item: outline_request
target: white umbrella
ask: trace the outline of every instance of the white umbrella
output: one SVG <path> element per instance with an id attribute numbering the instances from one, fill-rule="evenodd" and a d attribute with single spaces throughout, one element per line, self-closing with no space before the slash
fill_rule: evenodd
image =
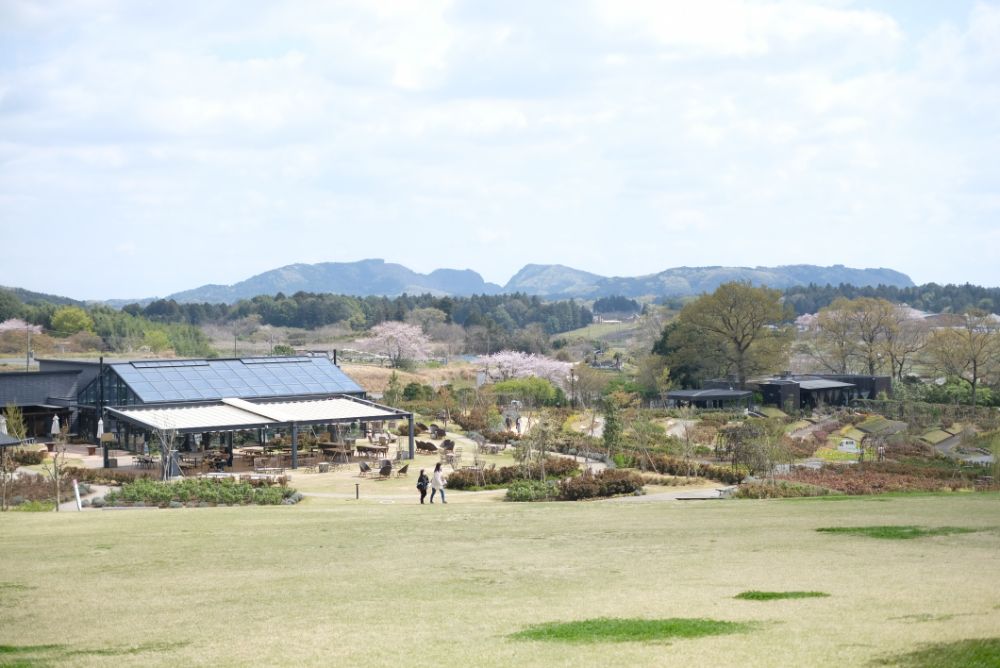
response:
<path id="1" fill-rule="evenodd" d="M 7 421 L 5 415 L 0 415 L 0 434 L 7 435 Z"/>
<path id="2" fill-rule="evenodd" d="M 54 415 L 52 420 L 51 431 L 51 435 L 56 436 L 60 434 L 60 423 L 58 415 Z"/>
<path id="3" fill-rule="evenodd" d="M 103 418 L 100 418 L 97 424 L 96 437 L 99 442 L 104 434 L 104 425 Z"/>

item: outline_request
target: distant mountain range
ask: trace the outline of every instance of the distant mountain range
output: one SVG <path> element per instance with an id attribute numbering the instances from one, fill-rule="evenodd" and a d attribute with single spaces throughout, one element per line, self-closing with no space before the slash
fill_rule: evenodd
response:
<path id="1" fill-rule="evenodd" d="M 437 269 L 429 274 L 421 274 L 401 265 L 378 259 L 368 259 L 355 262 L 296 264 L 265 272 L 231 285 L 206 285 L 167 296 L 181 303 L 203 302 L 230 303 L 259 295 L 290 294 L 297 292 L 333 293 L 360 296 L 395 296 L 405 293 L 461 296 L 520 292 L 553 299 L 583 298 L 588 299 L 616 295 L 636 297 L 687 296 L 712 291 L 722 283 L 737 280 L 780 289 L 798 285 L 819 284 L 867 286 L 888 285 L 906 288 L 915 285 L 907 275 L 891 269 L 858 269 L 837 265 L 826 267 L 810 265 L 793 265 L 773 267 L 682 267 L 637 277 L 606 277 L 560 265 L 526 265 L 503 286 L 487 282 L 474 270 Z M 118 306 L 135 301 L 148 304 L 152 299 L 137 300 L 112 300 L 107 303 Z"/>

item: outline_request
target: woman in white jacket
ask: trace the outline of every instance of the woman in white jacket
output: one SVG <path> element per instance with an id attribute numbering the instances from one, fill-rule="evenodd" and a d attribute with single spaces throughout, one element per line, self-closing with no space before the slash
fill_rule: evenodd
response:
<path id="1" fill-rule="evenodd" d="M 432 474 L 431 487 L 432 487 L 430 503 L 433 504 L 434 502 L 435 493 L 440 493 L 441 503 L 446 503 L 445 496 L 445 481 L 441 467 L 441 463 L 438 461 Z"/>

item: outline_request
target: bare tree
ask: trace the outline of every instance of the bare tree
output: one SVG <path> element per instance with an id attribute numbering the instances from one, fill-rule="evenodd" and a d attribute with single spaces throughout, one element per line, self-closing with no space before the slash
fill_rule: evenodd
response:
<path id="1" fill-rule="evenodd" d="M 177 430 L 168 424 L 160 428 L 153 429 L 153 433 L 159 444 L 161 457 L 160 461 L 161 467 L 160 476 L 162 481 L 167 481 L 171 478 L 171 473 L 175 440 L 177 436 Z"/>
<path id="2" fill-rule="evenodd" d="M 865 372 L 869 375 L 875 375 L 882 365 L 881 355 L 883 342 L 892 325 L 895 306 L 886 300 L 861 297 L 852 301 L 848 313 L 848 317 L 856 333 L 858 350 Z"/>
<path id="3" fill-rule="evenodd" d="M 810 347 L 810 355 L 831 373 L 848 374 L 855 351 L 855 336 L 853 324 L 848 315 L 847 300 L 842 298 L 836 300 L 828 307 L 821 309 L 818 314 L 814 345 Z"/>
<path id="4" fill-rule="evenodd" d="M 691 460 L 695 452 L 697 446 L 696 439 L 697 426 L 695 422 L 686 420 L 683 425 L 681 438 L 682 456 L 685 462 L 686 470 L 686 477 L 690 477 L 691 473 Z"/>
<path id="5" fill-rule="evenodd" d="M 1000 327 L 990 314 L 979 310 L 970 310 L 961 316 L 958 326 L 934 330 L 927 344 L 928 356 L 934 368 L 947 375 L 958 378 L 969 384 L 971 391 L 971 402 L 974 412 L 976 404 L 978 387 L 983 380 L 1000 371 Z"/>
<path id="6" fill-rule="evenodd" d="M 885 355 L 890 361 L 892 377 L 901 382 L 909 371 L 916 357 L 927 345 L 929 334 L 929 328 L 925 322 L 908 318 L 903 307 L 897 306 L 892 313 L 890 324 L 886 331 L 882 346 Z"/>
<path id="7" fill-rule="evenodd" d="M 15 473 L 18 465 L 14 457 L 13 448 L 0 447 L 0 510 L 8 510 L 8 492 L 12 487 Z M 23 441 L 26 434 L 26 428 L 20 408 L 9 402 L 4 409 L 7 428 L 7 434 L 18 441 Z"/>
<path id="8" fill-rule="evenodd" d="M 52 457 L 43 465 L 42 470 L 49 479 L 52 484 L 55 497 L 55 511 L 58 512 L 60 504 L 61 481 L 64 474 L 66 450 L 66 444 L 68 440 L 68 432 L 69 428 L 68 424 L 64 424 L 55 439 L 55 446 L 53 450 Z"/>

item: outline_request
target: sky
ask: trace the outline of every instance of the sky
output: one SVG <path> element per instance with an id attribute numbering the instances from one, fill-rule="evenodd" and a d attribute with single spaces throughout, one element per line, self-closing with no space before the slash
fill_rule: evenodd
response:
<path id="1" fill-rule="evenodd" d="M 895 268 L 916 280 L 1000 285 L 1000 2 L 917 0 L 787 2 L 736 0 L 607 0 L 476 2 L 437 0 L 143 2 L 107 0 L 48 1 L 0 0 L 0 284 L 86 299 L 158 297 L 209 283 L 229 284 L 287 264 L 385 259 L 425 273 L 440 267 L 471 268 L 501 286 L 526 263 L 561 264 L 604 275 L 635 276 L 678 266 L 813 264 Z"/>

